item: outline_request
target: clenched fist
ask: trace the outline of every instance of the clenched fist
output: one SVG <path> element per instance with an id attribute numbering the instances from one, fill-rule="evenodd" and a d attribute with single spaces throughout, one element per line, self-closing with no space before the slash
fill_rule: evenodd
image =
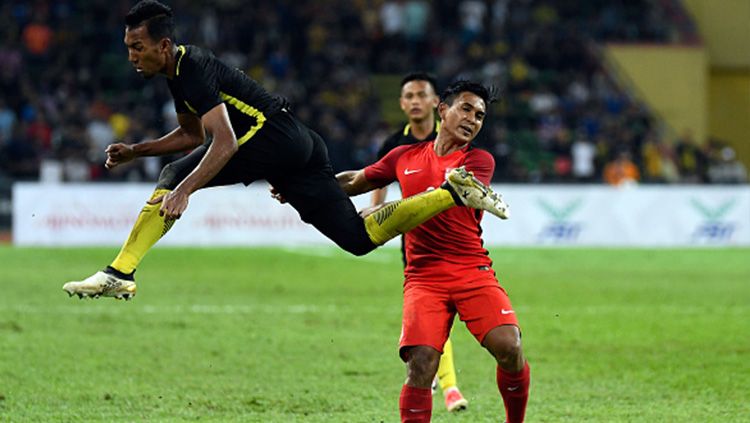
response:
<path id="1" fill-rule="evenodd" d="M 107 155 L 105 166 L 106 168 L 111 169 L 123 163 L 133 160 L 136 156 L 132 145 L 121 143 L 116 143 L 108 146 L 105 151 Z"/>

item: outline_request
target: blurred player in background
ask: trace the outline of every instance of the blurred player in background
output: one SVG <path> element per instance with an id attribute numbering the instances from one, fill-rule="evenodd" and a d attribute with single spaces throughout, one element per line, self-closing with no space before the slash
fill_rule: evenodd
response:
<path id="1" fill-rule="evenodd" d="M 399 101 L 399 106 L 406 116 L 408 120 L 407 124 L 401 129 L 395 132 L 384 141 L 377 154 L 378 160 L 382 159 L 387 153 L 399 146 L 434 140 L 439 132 L 440 123 L 435 117 L 435 110 L 439 102 L 437 91 L 437 82 L 434 77 L 426 73 L 417 72 L 406 75 L 402 80 Z M 372 196 L 372 205 L 377 206 L 383 203 L 387 194 L 387 186 L 373 191 Z"/>
<path id="2" fill-rule="evenodd" d="M 406 261 L 400 356 L 407 364 L 407 380 L 401 391 L 399 404 L 402 422 L 430 422 L 432 407 L 431 384 L 437 371 L 443 346 L 448 338 L 456 312 L 475 337 L 493 356 L 497 362 L 496 375 L 497 385 L 503 399 L 507 423 L 519 423 L 524 419 L 530 384 L 530 370 L 523 354 L 517 318 L 507 295 L 498 282 L 487 250 L 483 248 L 480 224 L 483 212 L 466 208 L 455 208 L 441 213 L 405 234 Z M 377 189 L 398 180 L 404 197 L 440 187 L 446 175 L 459 170 L 488 184 L 494 172 L 494 159 L 488 152 L 471 147 L 471 143 L 482 128 L 487 106 L 495 99 L 491 91 L 479 84 L 460 80 L 445 90 L 438 107 L 442 127 L 434 141 L 396 147 L 378 162 L 361 170 L 344 172 L 336 175 L 346 194 L 355 195 Z"/>
<path id="3" fill-rule="evenodd" d="M 398 146 L 409 145 L 425 141 L 435 140 L 441 124 L 435 117 L 435 110 L 439 102 L 437 91 L 437 82 L 432 76 L 426 73 L 412 73 L 407 75 L 402 79 L 399 103 L 401 109 L 409 120 L 406 125 L 386 139 L 378 152 L 378 160 L 382 159 L 385 155 Z M 449 411 L 459 411 L 467 408 L 468 402 L 463 396 L 458 388 L 453 358 L 453 346 L 450 338 L 446 340 L 437 373 L 437 380 L 443 393 L 446 407 Z M 376 207 L 384 203 L 387 193 L 387 186 L 372 191 L 372 206 Z M 404 262 L 406 266 L 406 257 L 402 237 L 402 249 Z"/>
<path id="4" fill-rule="evenodd" d="M 329 161 L 325 144 L 321 137 L 294 118 L 283 100 L 270 94 L 255 81 L 239 70 L 227 66 L 208 51 L 195 46 L 174 44 L 174 15 L 169 7 L 155 0 L 142 0 L 127 13 L 124 41 L 131 64 L 145 78 L 164 75 L 175 102 L 179 127 L 159 139 L 134 145 L 118 143 L 107 147 L 106 167 L 112 168 L 141 156 L 150 156 L 192 151 L 187 155 L 167 165 L 162 169 L 156 189 L 141 211 L 119 254 L 109 266 L 84 280 L 66 283 L 62 288 L 70 295 L 95 297 L 104 296 L 130 299 L 136 292 L 135 269 L 149 249 L 164 235 L 187 208 L 189 196 L 200 188 L 239 183 L 249 184 L 255 180 L 267 179 L 299 213 L 302 220 L 312 225 L 346 251 L 356 255 L 363 255 L 439 213 L 459 204 L 486 209 L 502 217 L 505 206 L 497 195 L 477 181 L 457 171 L 451 174 L 445 184 L 432 191 L 392 203 L 365 218 L 361 217 L 348 197 L 339 186 Z M 213 135 L 212 143 L 205 145 L 206 133 Z"/>

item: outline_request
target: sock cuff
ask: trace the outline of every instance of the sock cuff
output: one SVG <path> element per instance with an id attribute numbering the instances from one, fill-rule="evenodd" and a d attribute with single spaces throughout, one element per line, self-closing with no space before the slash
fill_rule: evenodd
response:
<path id="1" fill-rule="evenodd" d="M 450 193 L 452 198 L 454 202 L 457 206 L 464 206 L 464 204 L 460 197 L 453 187 L 446 181 L 439 187 L 443 189 L 444 189 Z"/>
<path id="2" fill-rule="evenodd" d="M 405 400 L 410 400 L 409 403 L 420 403 L 418 404 L 427 403 L 432 404 L 432 392 L 431 388 L 422 388 L 403 385 L 402 392 L 402 398 Z"/>
<path id="3" fill-rule="evenodd" d="M 422 388 L 412 387 L 405 384 L 402 388 L 399 400 L 399 407 L 402 422 L 415 423 L 426 423 L 430 422 L 432 411 L 432 392 L 430 388 Z"/>
<path id="4" fill-rule="evenodd" d="M 172 191 L 171 189 L 161 188 L 157 188 L 151 195 L 151 196 L 148 201 L 154 200 L 156 198 Z"/>
<path id="5" fill-rule="evenodd" d="M 129 273 L 125 273 L 118 270 L 112 266 L 110 265 L 105 268 L 104 272 L 115 276 L 121 279 L 132 281 L 134 280 L 134 274 L 135 270 Z"/>
<path id="6" fill-rule="evenodd" d="M 497 368 L 497 374 L 498 378 L 502 378 L 503 381 L 507 381 L 509 383 L 516 383 L 522 381 L 528 377 L 530 373 L 530 367 L 527 361 L 524 364 L 523 369 L 517 372 L 508 372 L 503 369 L 498 365 Z"/>

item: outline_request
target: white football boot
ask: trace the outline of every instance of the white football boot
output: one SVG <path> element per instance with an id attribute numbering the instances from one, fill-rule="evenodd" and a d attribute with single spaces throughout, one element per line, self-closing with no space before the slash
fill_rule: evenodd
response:
<path id="1" fill-rule="evenodd" d="M 63 290 L 71 296 L 76 295 L 80 298 L 88 297 L 95 298 L 102 296 L 128 300 L 135 296 L 136 292 L 136 285 L 134 281 L 121 278 L 103 271 L 100 271 L 82 281 L 72 281 L 64 284 Z"/>
<path id="2" fill-rule="evenodd" d="M 494 191 L 476 178 L 471 171 L 467 171 L 464 166 L 451 170 L 446 179 L 446 181 L 455 192 L 456 195 L 465 206 L 486 211 L 502 219 L 508 219 L 510 216 L 509 206 L 503 201 L 502 196 Z"/>

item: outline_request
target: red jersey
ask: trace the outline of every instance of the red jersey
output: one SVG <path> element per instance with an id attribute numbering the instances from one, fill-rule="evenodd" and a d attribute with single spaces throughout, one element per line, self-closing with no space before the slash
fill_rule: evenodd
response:
<path id="1" fill-rule="evenodd" d="M 405 271 L 406 281 L 433 282 L 459 282 L 476 279 L 478 275 L 486 275 L 492 263 L 482 241 L 480 224 L 482 211 L 466 207 L 454 207 L 437 215 L 405 234 L 406 267 Z M 376 185 L 383 186 L 397 180 L 401 187 L 403 196 L 407 197 L 442 186 L 448 172 L 463 165 L 485 184 L 489 184 L 494 171 L 495 162 L 491 154 L 483 150 L 467 147 L 444 156 L 438 156 L 434 150 L 434 141 L 396 147 L 380 160 L 364 169 L 367 180 Z"/>

